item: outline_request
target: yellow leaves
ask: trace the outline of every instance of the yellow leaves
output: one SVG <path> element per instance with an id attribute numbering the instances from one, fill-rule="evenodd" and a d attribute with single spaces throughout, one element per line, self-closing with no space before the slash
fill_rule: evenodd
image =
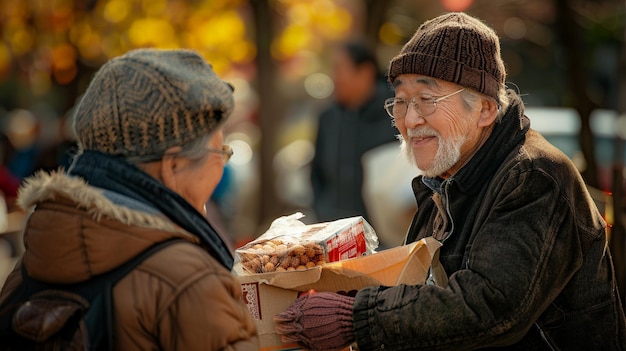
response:
<path id="1" fill-rule="evenodd" d="M 50 78 L 61 84 L 69 83 L 75 78 L 79 61 L 96 66 L 111 58 L 132 49 L 142 47 L 175 48 L 183 47 L 197 50 L 214 65 L 214 69 L 221 74 L 254 61 L 257 49 L 252 39 L 254 29 L 249 0 L 89 0 L 28 0 L 0 1 L 0 35 L 3 39 L 0 48 L 0 76 L 9 70 L 14 60 L 34 71 L 30 78 L 33 84 L 39 84 L 44 90 L 50 87 Z M 323 52 L 325 42 L 344 38 L 352 28 L 352 17 L 341 1 L 321 0 L 277 0 L 271 2 L 272 16 L 276 16 L 276 36 L 272 38 L 271 49 L 274 57 L 281 60 L 295 59 L 303 62 L 304 53 L 313 54 Z"/>
<path id="2" fill-rule="evenodd" d="M 239 17 L 237 12 L 230 10 L 207 18 L 195 28 L 192 28 L 192 34 L 198 38 L 200 45 L 208 47 L 219 46 L 237 40 L 243 39 L 245 34 L 245 28 L 244 24 Z"/>
<path id="3" fill-rule="evenodd" d="M 69 41 L 78 51 L 78 55 L 82 58 L 88 61 L 95 62 L 102 58 L 102 48 L 101 41 L 102 43 L 101 35 L 96 31 L 86 15 L 81 15 L 76 21 L 69 31 L 68 35 Z"/>
<path id="4" fill-rule="evenodd" d="M 335 40 L 343 38 L 351 28 L 352 24 L 352 17 L 348 11 L 338 6 L 334 6 L 329 12 L 321 11 L 316 11 L 314 14 L 314 20 L 320 33 L 323 34 L 326 38 Z"/>
<path id="5" fill-rule="evenodd" d="M 18 27 L 11 31 L 7 31 L 6 35 L 10 46 L 13 53 L 18 56 L 23 55 L 30 51 L 34 48 L 35 40 L 35 33 L 31 28 L 27 27 Z"/>
<path id="6" fill-rule="evenodd" d="M 73 46 L 66 44 L 62 44 L 53 48 L 52 53 L 52 67 L 58 69 L 67 69 L 74 66 L 75 62 L 77 58 L 77 54 Z"/>
<path id="7" fill-rule="evenodd" d="M 323 49 L 324 42 L 328 40 L 340 40 L 347 36 L 352 26 L 352 17 L 350 13 L 336 2 L 328 0 L 301 1 L 291 0 L 283 0 L 279 3 L 288 20 L 287 24 L 283 30 L 277 37 L 272 46 L 272 55 L 276 58 L 282 60 L 293 57 L 303 51 L 310 50 L 319 51 Z"/>
<path id="8" fill-rule="evenodd" d="M 56 81 L 61 84 L 68 84 L 74 79 L 77 73 L 77 69 L 76 65 L 77 55 L 75 48 L 68 44 L 62 44 L 53 48 L 51 56 L 52 73 Z"/>
<path id="9" fill-rule="evenodd" d="M 0 43 L 0 78 L 4 77 L 5 76 L 9 73 L 10 69 L 11 61 L 11 54 L 8 47 L 5 43 L 1 42 Z"/>
<path id="10" fill-rule="evenodd" d="M 390 22 L 386 22 L 380 27 L 378 35 L 381 42 L 387 45 L 398 45 L 404 38 L 402 31 L 396 23 Z"/>
<path id="11" fill-rule="evenodd" d="M 213 66 L 214 70 L 219 73 L 227 71 L 232 64 L 245 63 L 254 59 L 256 52 L 254 46 L 246 37 L 246 27 L 237 10 L 233 9 L 215 13 L 198 11 L 189 19 L 187 29 L 184 36 L 183 46 L 194 48 L 198 50 Z"/>
<path id="12" fill-rule="evenodd" d="M 167 16 L 166 12 L 167 8 L 167 0 L 142 0 L 142 4 L 143 12 L 148 16 L 163 17 Z"/>
<path id="13" fill-rule="evenodd" d="M 177 40 L 174 29 L 166 19 L 160 18 L 141 18 L 133 21 L 128 31 L 128 38 L 132 46 L 137 47 L 143 47 L 172 48 L 177 47 Z"/>
<path id="14" fill-rule="evenodd" d="M 295 24 L 297 25 L 292 25 L 286 28 L 282 33 L 275 41 L 272 46 L 272 55 L 278 59 L 286 59 L 295 55 L 295 54 L 303 49 L 312 45 L 314 40 L 312 33 L 303 26 Z"/>
<path id="15" fill-rule="evenodd" d="M 103 16 L 106 20 L 113 23 L 117 23 L 121 22 L 125 20 L 129 14 L 131 10 L 131 2 L 122 0 L 112 0 L 104 5 Z"/>
<path id="16" fill-rule="evenodd" d="M 244 63 L 253 60 L 256 55 L 256 48 L 252 43 L 244 41 L 233 43 L 234 44 L 229 52 L 228 58 L 234 62 L 239 63 Z"/>

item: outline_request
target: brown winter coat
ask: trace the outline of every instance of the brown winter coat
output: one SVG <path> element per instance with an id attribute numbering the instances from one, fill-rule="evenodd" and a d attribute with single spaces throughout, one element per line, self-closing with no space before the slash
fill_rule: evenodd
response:
<path id="1" fill-rule="evenodd" d="M 258 342 L 254 323 L 240 297 L 242 291 L 230 272 L 198 245 L 198 238 L 176 227 L 167 218 L 117 205 L 108 200 L 97 188 L 90 187 L 78 178 L 72 178 L 60 173 L 41 174 L 30 180 L 21 191 L 19 201 L 23 208 L 35 208 L 26 224 L 24 239 L 26 250 L 22 261 L 30 275 L 45 282 L 64 283 L 82 282 L 97 274 L 109 271 L 153 244 L 171 238 L 182 238 L 188 241 L 171 245 L 151 256 L 120 281 L 114 288 L 116 350 L 258 350 Z M 0 294 L 0 304 L 21 281 L 19 263 L 17 268 L 10 274 Z"/>

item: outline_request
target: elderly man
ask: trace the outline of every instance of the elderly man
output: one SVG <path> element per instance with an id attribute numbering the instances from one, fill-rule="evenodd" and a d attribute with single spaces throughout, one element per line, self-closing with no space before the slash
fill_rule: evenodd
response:
<path id="1" fill-rule="evenodd" d="M 519 95 L 505 88 L 505 68 L 501 58 L 499 40 L 494 31 L 479 20 L 462 13 L 448 13 L 424 23 L 389 65 L 389 80 L 395 90 L 395 97 L 386 102 L 385 107 L 402 135 L 402 149 L 423 173 L 412 182 L 418 208 L 406 239 L 408 243 L 431 235 L 443 243 L 440 260 L 445 271 L 435 275 L 423 285 L 386 287 L 378 286 L 361 289 L 354 298 L 332 293 L 313 293 L 299 299 L 284 312 L 275 317 L 278 332 L 287 340 L 299 342 L 308 348 L 322 350 L 338 349 L 356 341 L 360 350 L 453 350 L 487 348 L 518 350 L 626 350 L 626 331 L 624 313 L 618 297 L 611 257 L 606 244 L 605 223 L 593 202 L 580 175 L 570 160 L 531 128 Z"/>

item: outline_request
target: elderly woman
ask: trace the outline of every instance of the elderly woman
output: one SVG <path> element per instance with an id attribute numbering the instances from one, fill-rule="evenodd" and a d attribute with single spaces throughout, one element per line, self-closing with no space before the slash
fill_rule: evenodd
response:
<path id="1" fill-rule="evenodd" d="M 258 350 L 256 329 L 246 307 L 240 299 L 240 287 L 230 273 L 233 261 L 230 249 L 206 219 L 204 206 L 221 178 L 224 165 L 232 153 L 223 143 L 222 125 L 233 110 L 232 88 L 216 76 L 209 64 L 193 51 L 141 49 L 129 52 L 106 63 L 95 76 L 75 112 L 74 127 L 80 149 L 67 173 L 40 174 L 28 180 L 19 195 L 19 205 L 32 211 L 24 232 L 25 252 L 21 262 L 30 276 L 45 282 L 69 284 L 82 282 L 113 269 L 156 243 L 175 238 L 184 239 L 159 251 L 140 264 L 113 287 L 115 350 Z M 8 279 L 0 296 L 0 303 L 19 285 L 21 278 L 19 264 Z"/>

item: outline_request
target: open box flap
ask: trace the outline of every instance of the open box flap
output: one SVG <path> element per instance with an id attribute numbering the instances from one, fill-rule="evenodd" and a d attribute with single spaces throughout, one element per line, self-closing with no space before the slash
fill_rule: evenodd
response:
<path id="1" fill-rule="evenodd" d="M 417 247 L 415 254 L 409 256 L 408 260 L 400 272 L 394 285 L 402 284 L 411 285 L 422 284 L 425 282 L 429 268 L 434 257 L 442 245 L 442 243 L 431 237 L 427 237 L 417 242 L 422 244 L 420 247 L 426 248 L 419 251 Z"/>

